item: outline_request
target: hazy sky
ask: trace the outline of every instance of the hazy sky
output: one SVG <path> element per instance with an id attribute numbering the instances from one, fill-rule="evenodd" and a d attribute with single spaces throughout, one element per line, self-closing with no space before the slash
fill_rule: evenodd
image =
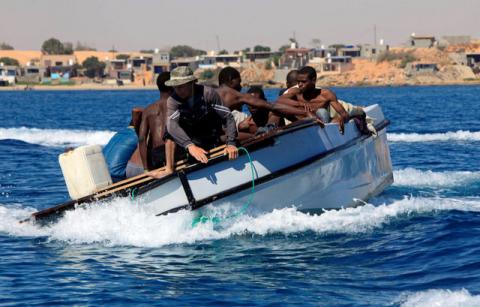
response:
<path id="1" fill-rule="evenodd" d="M 267 45 L 275 49 L 288 42 L 294 31 L 301 46 L 309 46 L 312 38 L 318 38 L 326 45 L 336 43 L 372 43 L 375 24 L 378 39 L 382 38 L 391 45 L 399 45 L 406 41 L 411 33 L 440 35 L 470 35 L 474 38 L 480 38 L 480 0 L 341 0 L 317 1 L 309 0 L 297 1 L 275 0 L 173 0 L 169 1 L 155 0 L 0 0 L 0 42 L 4 41 L 19 49 L 39 49 L 43 41 L 53 36 L 63 41 L 84 42 L 100 50 L 107 50 L 114 46 L 119 50 L 134 51 L 141 49 L 164 48 L 179 44 L 187 44 L 205 50 L 217 50 L 216 36 L 218 35 L 221 48 L 233 51 L 257 44 Z"/>

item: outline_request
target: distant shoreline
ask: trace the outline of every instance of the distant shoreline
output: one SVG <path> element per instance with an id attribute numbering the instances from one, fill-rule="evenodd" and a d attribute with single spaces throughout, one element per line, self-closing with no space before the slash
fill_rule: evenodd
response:
<path id="1" fill-rule="evenodd" d="M 63 85 L 35 85 L 31 86 L 31 89 L 26 89 L 26 85 L 17 85 L 15 86 L 0 87 L 0 91 L 25 91 L 27 92 L 31 90 L 38 91 L 78 91 L 103 90 L 107 91 L 118 90 L 158 90 L 156 86 L 152 85 L 146 86 L 130 86 L 96 85 Z"/>
<path id="2" fill-rule="evenodd" d="M 34 85 L 31 90 L 38 91 L 110 91 L 151 90 L 158 90 L 155 85 L 139 86 L 135 86 L 127 85 L 123 86 L 109 85 L 93 85 L 88 85 Z M 414 87 L 431 86 L 438 86 L 471 85 L 473 86 L 480 85 L 480 81 L 476 81 L 443 83 L 417 84 L 404 83 L 402 84 L 365 84 L 333 85 L 319 84 L 319 86 L 324 87 L 348 88 L 361 87 L 399 87 L 410 86 Z M 0 87 L 0 91 L 22 91 L 29 92 L 25 85 L 18 85 L 14 86 Z M 264 89 L 275 88 L 283 88 L 280 86 L 265 85 Z M 246 88 L 249 86 L 243 86 Z"/>

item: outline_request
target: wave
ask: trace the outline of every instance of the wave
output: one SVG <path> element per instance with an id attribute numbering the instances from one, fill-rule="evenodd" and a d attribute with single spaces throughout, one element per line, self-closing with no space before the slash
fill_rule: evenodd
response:
<path id="1" fill-rule="evenodd" d="M 19 128 L 0 128 L 0 140 L 9 139 L 18 140 L 33 144 L 58 147 L 63 146 L 75 146 L 99 144 L 102 145 L 106 144 L 114 134 L 114 132 L 105 130 L 105 131 L 76 130 L 58 129 L 45 129 L 21 127 Z"/>
<path id="2" fill-rule="evenodd" d="M 446 306 L 444 307 L 453 306 L 480 306 L 480 295 L 472 295 L 468 290 L 464 289 L 456 291 L 437 289 L 428 290 L 420 292 L 403 294 L 400 298 L 401 306 L 405 307 L 416 306 L 414 307 L 429 306 Z"/>
<path id="3" fill-rule="evenodd" d="M 18 128 L 0 128 L 0 140 L 9 139 L 18 140 L 33 144 L 37 144 L 47 146 L 76 146 L 97 144 L 104 145 L 108 142 L 115 132 L 106 130 L 100 131 L 89 130 L 47 129 L 20 127 Z M 480 132 L 473 132 L 460 130 L 455 132 L 425 134 L 411 133 L 388 133 L 387 137 L 389 142 L 424 142 L 447 141 L 480 141 Z"/>
<path id="4" fill-rule="evenodd" d="M 480 141 L 480 132 L 475 132 L 459 130 L 454 132 L 438 133 L 428 133 L 424 134 L 414 133 L 388 133 L 387 136 L 388 141 L 393 142 L 427 142 L 450 141 Z"/>
<path id="5" fill-rule="evenodd" d="M 429 170 L 425 171 L 419 170 L 412 168 L 408 168 L 400 170 L 394 170 L 394 186 L 434 187 L 452 187 L 459 186 L 478 181 L 480 181 L 480 172 L 462 171 L 456 171 L 434 172 Z"/>
<path id="6" fill-rule="evenodd" d="M 338 233 L 349 234 L 368 232 L 386 225 L 393 219 L 416 213 L 431 212 L 441 210 L 480 211 L 480 198 L 439 198 L 408 197 L 389 204 L 376 206 L 369 204 L 360 207 L 326 211 L 320 215 L 303 213 L 293 207 L 281 209 L 257 215 L 243 215 L 230 219 L 226 218 L 218 224 L 209 221 L 191 227 L 197 212 L 181 211 L 171 215 L 157 217 L 148 210 L 148 206 L 123 198 L 116 199 L 106 203 L 97 203 L 87 207 L 67 212 L 57 223 L 42 227 L 31 223 L 18 224 L 18 220 L 28 217 L 34 210 L 30 208 L 0 205 L 0 233 L 23 237 L 46 237 L 50 240 L 57 240 L 74 244 L 85 244 L 100 243 L 110 246 L 123 246 L 156 247 L 173 244 L 191 244 L 204 241 L 223 239 L 238 235 L 250 234 L 265 235 L 280 233 L 287 235 L 311 231 L 320 234 Z M 213 216 L 227 216 L 239 208 L 231 204 L 226 204 L 220 208 L 211 208 Z"/>

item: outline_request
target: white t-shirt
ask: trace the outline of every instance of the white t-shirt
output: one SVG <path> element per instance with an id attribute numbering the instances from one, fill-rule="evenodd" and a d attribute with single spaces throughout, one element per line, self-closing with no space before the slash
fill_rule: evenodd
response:
<path id="1" fill-rule="evenodd" d="M 234 118 L 236 124 L 237 130 L 238 132 L 238 128 L 239 124 L 249 117 L 249 115 L 243 112 L 238 111 L 236 110 L 231 111 L 231 112 Z"/>

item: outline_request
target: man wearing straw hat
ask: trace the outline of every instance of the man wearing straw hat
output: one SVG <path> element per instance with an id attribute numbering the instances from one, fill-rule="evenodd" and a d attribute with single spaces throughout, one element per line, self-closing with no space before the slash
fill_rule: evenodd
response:
<path id="1" fill-rule="evenodd" d="M 225 107 L 220 97 L 213 88 L 196 84 L 196 80 L 191 69 L 184 66 L 180 66 L 171 71 L 170 79 L 165 84 L 174 88 L 174 93 L 167 99 L 167 127 L 168 137 L 172 137 L 178 145 L 186 149 L 190 155 L 200 162 L 207 163 L 208 159 L 206 155 L 208 150 L 221 145 L 220 136 L 224 133 L 222 127 L 225 126 L 226 140 L 226 147 L 225 152 L 229 157 L 229 159 L 235 159 L 238 155 L 238 150 L 236 146 L 236 141 L 237 131 L 234 119 L 228 107 Z"/>

